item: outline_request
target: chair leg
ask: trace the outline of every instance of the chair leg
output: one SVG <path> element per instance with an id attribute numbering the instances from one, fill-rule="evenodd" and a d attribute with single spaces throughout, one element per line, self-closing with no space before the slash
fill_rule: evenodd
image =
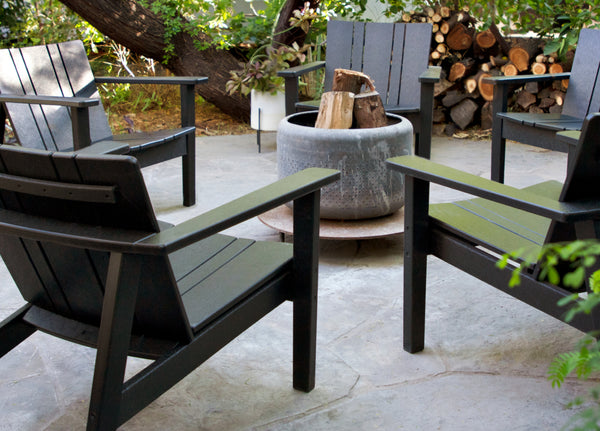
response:
<path id="1" fill-rule="evenodd" d="M 404 307 L 403 346 L 406 351 L 414 353 L 424 349 L 425 321 L 426 273 L 428 240 L 427 235 L 428 202 L 429 198 L 429 184 L 406 175 L 405 182 L 405 222 L 404 245 Z"/>
<path id="2" fill-rule="evenodd" d="M 506 140 L 502 137 L 503 133 L 503 119 L 497 115 L 500 113 L 506 112 L 508 103 L 507 101 L 509 88 L 508 85 L 495 84 L 494 89 L 494 98 L 492 104 L 492 131 L 491 154 L 491 179 L 500 183 L 504 183 L 505 159 L 505 154 Z"/>
<path id="3" fill-rule="evenodd" d="M 492 132 L 491 153 L 491 179 L 504 184 L 505 174 L 505 163 L 506 143 L 506 139 L 502 137 L 502 120 L 498 120 L 498 128 L 494 127 Z"/>
<path id="4" fill-rule="evenodd" d="M 294 216 L 293 220 L 294 242 L 294 268 L 295 280 L 293 306 L 293 385 L 295 389 L 310 392 L 315 386 L 316 337 L 317 311 L 319 237 L 319 212 L 320 192 L 316 192 L 294 201 Z"/>
<path id="5" fill-rule="evenodd" d="M 196 201 L 195 178 L 195 136 L 189 133 L 186 137 L 186 149 L 187 147 L 186 155 L 182 156 L 182 170 L 183 192 L 183 202 L 184 206 L 191 206 L 195 205 Z"/>
<path id="6" fill-rule="evenodd" d="M 141 260 L 140 256 L 123 255 L 119 253 L 112 253 L 110 258 L 97 345 L 97 353 L 90 401 L 87 430 L 116 430 L 120 424 L 122 391 L 134 313 L 137 290 L 140 278 Z"/>

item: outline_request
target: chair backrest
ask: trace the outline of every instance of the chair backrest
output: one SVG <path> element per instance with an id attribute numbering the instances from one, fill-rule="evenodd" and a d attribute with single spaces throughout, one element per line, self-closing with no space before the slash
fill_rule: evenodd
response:
<path id="1" fill-rule="evenodd" d="M 569 164 L 566 178 L 559 197 L 559 201 L 569 203 L 585 201 L 600 202 L 600 189 L 596 186 L 600 181 L 600 147 L 599 143 L 600 131 L 600 113 L 587 115 L 584 121 L 579 142 L 575 152 Z M 569 224 L 553 221 L 546 236 L 546 243 L 565 241 L 572 241 L 578 239 L 600 239 L 600 225 L 599 220 L 589 218 L 580 220 L 575 223 Z"/>
<path id="2" fill-rule="evenodd" d="M 137 160 L 126 156 L 87 156 L 72 153 L 25 149 L 3 145 L 0 149 L 0 253 L 23 297 L 27 302 L 67 318 L 94 325 L 99 324 L 110 253 L 106 251 L 74 247 L 69 239 L 86 229 L 90 237 L 99 237 L 132 243 L 159 230 Z M 189 328 L 167 256 L 144 256 L 141 273 L 134 322 L 134 331 L 153 337 L 182 340 L 189 339 Z M 62 239 L 61 243 L 39 239 L 28 239 L 24 232 L 7 229 L 2 223 L 26 227 L 33 227 L 40 231 L 53 233 Z M 72 227 L 65 232 L 65 224 Z"/>
<path id="3" fill-rule="evenodd" d="M 373 23 L 342 21 L 330 21 L 327 28 L 327 48 L 324 90 L 329 91 L 332 86 L 334 70 L 338 68 L 350 69 L 363 72 L 371 78 L 385 105 L 419 109 L 420 103 L 420 88 L 418 77 L 427 69 L 432 31 L 432 24 Z"/>
<path id="4" fill-rule="evenodd" d="M 0 50 L 0 93 L 8 94 L 99 98 L 92 71 L 82 41 L 70 41 L 56 44 Z M 8 116 L 13 126 L 17 138 L 22 145 L 28 148 L 67 151 L 73 149 L 73 143 L 70 113 L 68 108 L 56 106 L 7 103 L 6 108 Z M 92 142 L 107 138 L 112 135 L 102 104 L 90 108 L 90 134 Z"/>
<path id="5" fill-rule="evenodd" d="M 563 114 L 583 119 L 589 114 L 596 112 L 600 112 L 600 30 L 588 29 L 581 29 L 571 70 L 571 76 L 569 80 L 569 84 L 562 111 Z"/>

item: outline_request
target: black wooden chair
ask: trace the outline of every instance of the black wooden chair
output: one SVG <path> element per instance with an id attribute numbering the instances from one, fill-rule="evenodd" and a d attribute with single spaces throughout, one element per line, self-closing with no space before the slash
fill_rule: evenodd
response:
<path id="1" fill-rule="evenodd" d="M 499 253 L 516 251 L 522 248 L 533 252 L 546 243 L 579 239 L 598 238 L 600 215 L 600 190 L 591 185 L 600 182 L 600 160 L 596 157 L 600 133 L 600 114 L 592 114 L 586 120 L 565 183 L 546 182 L 523 189 L 518 189 L 441 165 L 416 156 L 406 156 L 389 159 L 390 167 L 405 174 L 406 202 L 405 206 L 404 303 L 404 348 L 410 352 L 421 351 L 424 346 L 426 278 L 427 255 L 434 255 L 473 276 L 556 318 L 560 318 L 567 311 L 556 304 L 559 299 L 573 293 L 569 290 L 538 280 L 539 267 L 535 265 L 523 272 L 520 286 L 509 288 L 510 270 L 496 268 Z M 429 188 L 430 182 L 474 195 L 479 198 L 453 203 L 429 204 Z M 596 313 L 578 316 L 570 325 L 584 331 L 600 328 L 600 316 Z"/>
<path id="2" fill-rule="evenodd" d="M 0 149 L 0 254 L 27 304 L 0 323 L 0 357 L 38 330 L 97 349 L 87 429 L 116 429 L 250 326 L 287 299 L 293 302 L 293 384 L 296 389 L 309 392 L 314 387 L 319 213 L 320 188 L 340 177 L 338 171 L 316 168 L 302 171 L 176 226 L 160 225 L 153 213 L 137 160 L 131 156 L 93 155 L 25 149 L 4 145 Z M 222 235 L 219 231 L 289 201 L 294 200 L 294 243 L 261 242 Z M 155 359 L 146 368 L 124 382 L 127 355 Z"/>
<path id="3" fill-rule="evenodd" d="M 526 144 L 569 153 L 569 159 L 575 150 L 573 146 L 556 138 L 556 132 L 568 130 L 580 130 L 584 119 L 588 114 L 600 111 L 600 30 L 582 29 L 579 38 L 571 72 L 567 73 L 539 75 L 524 75 L 486 78 L 485 81 L 494 85 L 492 141 L 491 178 L 496 181 L 504 182 L 505 153 L 506 149 L 505 140 L 509 139 Z M 561 114 L 540 113 L 521 113 L 507 112 L 509 92 L 515 87 L 531 82 L 545 82 L 569 78 L 569 85 Z"/>
<path id="4" fill-rule="evenodd" d="M 208 80 L 204 77 L 94 77 L 81 40 L 15 49 L 0 50 L 0 131 L 3 143 L 6 117 L 10 120 L 19 143 L 24 147 L 50 150 L 69 151 L 91 146 L 88 151 L 95 153 L 129 154 L 135 156 L 143 167 L 178 157 L 182 157 L 182 165 L 184 206 L 195 205 L 195 86 Z M 107 118 L 99 98 L 96 83 L 120 83 L 175 84 L 180 86 L 181 118 L 182 127 L 174 130 L 164 130 L 147 133 L 112 135 Z"/>
<path id="5" fill-rule="evenodd" d="M 415 144 L 418 153 L 428 158 L 430 149 L 433 108 L 433 92 L 434 84 L 439 81 L 441 69 L 437 67 L 428 67 L 432 29 L 432 24 L 374 23 L 339 21 L 330 21 L 327 26 L 327 40 L 326 61 L 310 63 L 280 71 L 279 75 L 285 77 L 286 116 L 299 111 L 315 110 L 319 108 L 320 100 L 306 101 L 299 101 L 299 77 L 306 73 L 325 67 L 324 91 L 331 91 L 334 69 L 341 68 L 360 71 L 370 76 L 382 99 L 386 111 L 404 116 L 412 122 L 415 132 Z"/>

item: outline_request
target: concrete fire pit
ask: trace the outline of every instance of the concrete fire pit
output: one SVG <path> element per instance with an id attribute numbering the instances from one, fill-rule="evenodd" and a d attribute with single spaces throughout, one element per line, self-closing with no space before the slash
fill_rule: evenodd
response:
<path id="1" fill-rule="evenodd" d="M 308 167 L 323 167 L 341 170 L 341 179 L 336 183 L 323 188 L 321 198 L 321 217 L 325 219 L 346 220 L 357 220 L 384 216 L 396 212 L 404 205 L 403 178 L 387 168 L 385 161 L 389 157 L 411 154 L 412 150 L 413 129 L 411 123 L 403 117 L 387 113 L 388 126 L 368 129 L 319 129 L 314 127 L 318 112 L 302 112 L 284 118 L 279 125 L 277 135 L 277 152 L 278 174 L 280 178 L 287 176 Z"/>

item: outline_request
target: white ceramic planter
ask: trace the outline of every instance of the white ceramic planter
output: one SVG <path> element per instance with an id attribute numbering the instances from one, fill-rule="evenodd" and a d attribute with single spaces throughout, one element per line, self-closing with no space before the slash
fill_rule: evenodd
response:
<path id="1" fill-rule="evenodd" d="M 285 96 L 284 92 L 278 92 L 275 94 L 255 91 L 254 88 L 251 92 L 251 127 L 256 130 L 267 131 L 273 131 L 277 130 L 278 124 L 285 116 Z M 260 125 L 259 122 L 259 108 L 260 110 Z"/>

